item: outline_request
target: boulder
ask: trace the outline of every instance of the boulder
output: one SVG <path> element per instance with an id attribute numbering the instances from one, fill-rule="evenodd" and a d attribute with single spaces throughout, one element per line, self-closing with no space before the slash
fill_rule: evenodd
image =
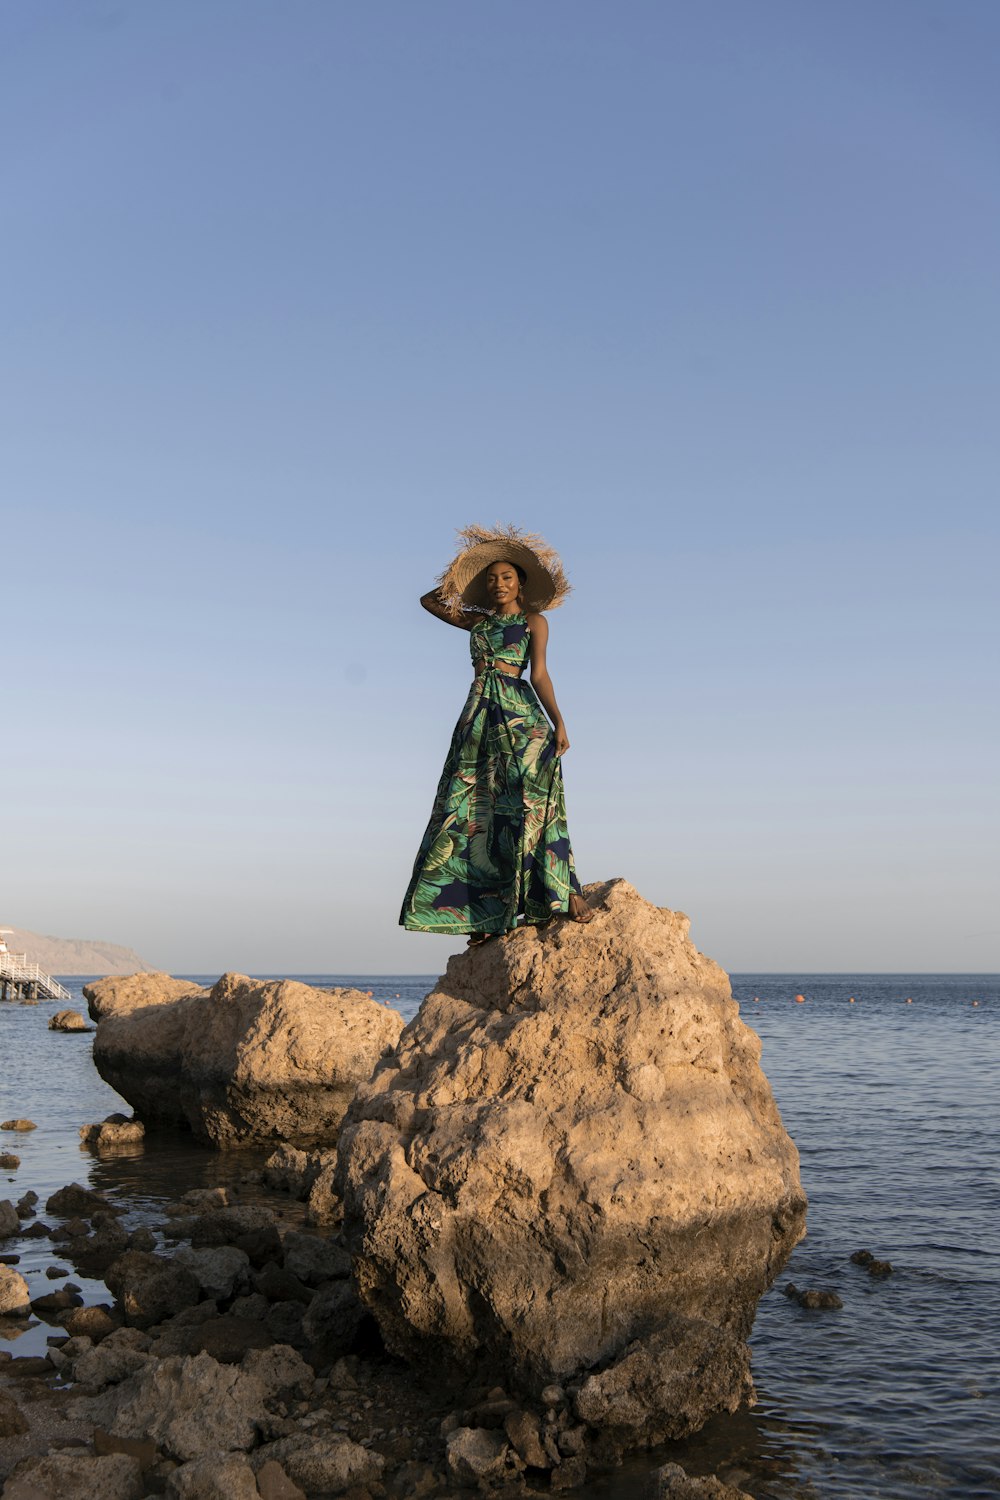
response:
<path id="1" fill-rule="evenodd" d="M 111 1014 L 118 1014 L 142 1007 L 166 1004 L 191 996 L 205 996 L 209 991 L 191 981 L 174 978 L 163 971 L 105 978 L 83 986 L 83 994 L 88 1003 L 89 1014 L 96 1022 Z"/>
<path id="2" fill-rule="evenodd" d="M 48 1030 L 64 1032 L 91 1032 L 95 1028 L 88 1026 L 84 1017 L 77 1011 L 70 1009 L 64 1009 L 53 1014 L 48 1021 Z"/>
<path id="3" fill-rule="evenodd" d="M 86 1144 L 105 1149 L 132 1145 L 143 1140 L 145 1133 L 145 1128 L 142 1121 L 134 1117 L 130 1118 L 120 1113 L 116 1113 L 109 1116 L 102 1122 L 81 1126 L 79 1132 L 81 1140 Z"/>
<path id="4" fill-rule="evenodd" d="M 232 1246 L 220 1246 L 212 1248 L 193 1249 L 185 1247 L 177 1250 L 173 1258 L 174 1262 L 184 1266 L 192 1272 L 196 1278 L 203 1296 L 218 1301 L 223 1301 L 248 1287 L 250 1263 L 246 1253 Z"/>
<path id="5" fill-rule="evenodd" d="M 760 1039 L 742 1022 L 725 973 L 690 943 L 686 916 L 650 905 L 623 879 L 587 888 L 593 921 L 529 927 L 459 954 L 349 1109 L 340 1135 L 337 1180 L 344 1202 L 344 1242 L 353 1254 L 358 1287 L 392 1351 L 424 1360 L 436 1349 L 466 1361 L 482 1357 L 527 1392 L 614 1366 L 636 1342 L 661 1332 L 677 1335 L 679 1318 L 715 1331 L 733 1361 L 732 1379 L 701 1386 L 694 1366 L 684 1403 L 688 1428 L 749 1389 L 743 1348 L 758 1302 L 805 1231 L 805 1206 L 795 1146 L 784 1129 L 760 1061 Z M 700 1350 L 704 1340 L 675 1338 L 674 1350 Z"/>
<path id="6" fill-rule="evenodd" d="M 484 1428 L 459 1427 L 447 1435 L 446 1442 L 446 1453 L 449 1470 L 459 1482 L 475 1484 L 501 1478 L 507 1469 L 511 1448 L 503 1434 Z"/>
<path id="7" fill-rule="evenodd" d="M 0 1440 L 22 1435 L 29 1430 L 29 1424 L 14 1399 L 7 1393 L 0 1388 Z"/>
<path id="8" fill-rule="evenodd" d="M 27 1282 L 19 1273 L 8 1266 L 0 1264 L 0 1317 L 26 1316 L 30 1308 L 30 1291 Z"/>
<path id="9" fill-rule="evenodd" d="M 255 1475 L 248 1458 L 243 1453 L 213 1453 L 180 1466 L 169 1475 L 166 1488 L 167 1500 L 259 1500 L 259 1492 Z"/>
<path id="10" fill-rule="evenodd" d="M 7 1130 L 24 1133 L 33 1130 L 37 1128 L 36 1124 L 28 1119 L 24 1118 L 12 1118 L 0 1123 L 0 1130 Z"/>
<path id="11" fill-rule="evenodd" d="M 77 1183 L 71 1183 L 58 1190 L 46 1200 L 46 1213 L 66 1218 L 92 1215 L 97 1213 L 110 1214 L 120 1214 L 125 1212 L 123 1207 L 113 1204 L 102 1194 Z"/>
<path id="12" fill-rule="evenodd" d="M 21 1159 L 16 1154 L 7 1152 L 0 1152 L 0 1170 L 9 1171 L 17 1170 L 21 1163 Z"/>
<path id="13" fill-rule="evenodd" d="M 127 1324 L 140 1329 L 146 1329 L 199 1302 L 201 1289 L 196 1275 L 189 1267 L 148 1252 L 128 1250 L 117 1258 L 105 1271 L 105 1280 L 108 1288 L 119 1298 Z"/>
<path id="14" fill-rule="evenodd" d="M 27 1457 L 16 1465 L 3 1491 L 4 1500 L 139 1500 L 145 1493 L 139 1460 L 121 1452 L 98 1457 L 52 1454 L 42 1457 Z"/>
<path id="15" fill-rule="evenodd" d="M 322 990 L 293 981 L 261 982 L 228 973 L 208 992 L 106 1013 L 99 1023 L 93 1057 L 101 1076 L 141 1112 L 146 1124 L 188 1127 L 200 1138 L 219 1146 L 320 1137 L 335 1132 L 358 1083 L 368 1078 L 379 1059 L 392 1048 L 404 1022 L 399 1015 L 354 989 Z"/>
<path id="16" fill-rule="evenodd" d="M 314 1437 L 299 1433 L 266 1445 L 254 1455 L 253 1462 L 259 1473 L 270 1461 L 280 1464 L 288 1478 L 307 1492 L 319 1492 L 339 1495 L 353 1486 L 369 1484 L 379 1480 L 385 1462 L 382 1456 L 343 1436 Z"/>
<path id="17" fill-rule="evenodd" d="M 81 1397 L 70 1403 L 66 1412 L 71 1419 L 95 1423 L 116 1436 L 154 1440 L 168 1456 L 183 1463 L 222 1450 L 248 1450 L 256 1440 L 256 1418 L 262 1414 L 266 1391 L 257 1378 L 233 1365 L 222 1365 L 204 1353 L 189 1357 L 174 1356 L 148 1362 L 146 1366 L 97 1397 Z"/>
<path id="18" fill-rule="evenodd" d="M 12 1238 L 20 1233 L 20 1218 L 11 1200 L 0 1200 L 0 1240 Z"/>

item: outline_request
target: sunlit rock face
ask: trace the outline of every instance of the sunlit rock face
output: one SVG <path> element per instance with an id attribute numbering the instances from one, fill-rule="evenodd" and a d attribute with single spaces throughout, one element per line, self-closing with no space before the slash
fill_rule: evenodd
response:
<path id="1" fill-rule="evenodd" d="M 785 1130 L 760 1063 L 760 1041 L 741 1020 L 725 973 L 691 944 L 687 917 L 649 904 L 623 879 L 587 887 L 594 920 L 526 928 L 458 955 L 348 1111 L 339 1143 L 338 1180 L 359 1287 L 392 1350 L 426 1358 L 429 1345 L 463 1360 L 485 1360 L 526 1389 L 603 1374 L 584 1394 L 584 1420 L 647 1440 L 694 1429 L 718 1408 L 732 1409 L 752 1394 L 745 1341 L 759 1300 L 804 1232 L 805 1209 L 796 1148 Z M 670 1402 L 687 1412 L 681 1422 L 656 1421 L 656 1371 L 668 1363 Z M 698 1383 L 710 1348 L 712 1379 Z"/>

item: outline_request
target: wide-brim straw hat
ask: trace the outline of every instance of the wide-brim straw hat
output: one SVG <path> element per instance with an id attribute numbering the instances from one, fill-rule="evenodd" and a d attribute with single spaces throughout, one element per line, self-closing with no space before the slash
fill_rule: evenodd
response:
<path id="1" fill-rule="evenodd" d="M 538 612 L 557 608 L 571 591 L 558 555 L 538 535 L 521 532 L 516 526 L 498 526 L 491 529 L 471 526 L 458 531 L 458 536 L 464 545 L 438 580 L 440 592 L 454 617 L 460 615 L 464 606 L 489 610 L 491 603 L 486 587 L 486 571 L 493 562 L 504 561 L 520 566 L 527 577 L 520 590 L 525 612 Z"/>

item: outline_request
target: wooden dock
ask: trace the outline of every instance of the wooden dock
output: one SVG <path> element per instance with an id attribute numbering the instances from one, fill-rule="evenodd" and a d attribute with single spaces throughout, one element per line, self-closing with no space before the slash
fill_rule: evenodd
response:
<path id="1" fill-rule="evenodd" d="M 29 962 L 25 954 L 14 954 L 2 949 L 0 953 L 0 1001 L 23 999 L 57 999 L 69 1001 L 72 997 L 68 990 L 55 979 L 41 970 L 37 963 Z"/>

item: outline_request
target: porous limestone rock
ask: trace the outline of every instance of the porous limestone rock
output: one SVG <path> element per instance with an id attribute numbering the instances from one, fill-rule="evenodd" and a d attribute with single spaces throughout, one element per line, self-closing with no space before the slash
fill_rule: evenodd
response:
<path id="1" fill-rule="evenodd" d="M 150 972 L 104 978 L 83 986 L 83 993 L 91 1018 L 98 1021 L 108 1015 L 126 1012 L 138 1008 L 172 1003 L 179 999 L 209 993 L 205 988 L 189 980 L 177 979 L 163 972 Z"/>
<path id="2" fill-rule="evenodd" d="M 146 1124 L 188 1127 L 201 1138 L 218 1145 L 315 1138 L 335 1132 L 358 1083 L 368 1078 L 379 1059 L 392 1048 L 403 1025 L 400 1015 L 351 988 L 327 991 L 289 980 L 262 983 L 237 974 L 225 974 L 210 991 L 104 1013 L 94 1041 L 94 1061 L 102 1077 L 140 1111 Z"/>
<path id="3" fill-rule="evenodd" d="M 145 1367 L 97 1397 L 80 1397 L 66 1408 L 71 1419 L 93 1422 L 118 1437 L 152 1438 L 168 1456 L 183 1463 L 218 1451 L 249 1450 L 256 1438 L 256 1420 L 262 1413 L 267 1391 L 255 1376 L 232 1365 L 222 1365 L 205 1353 L 188 1357 L 174 1356 L 149 1362 Z"/>
<path id="4" fill-rule="evenodd" d="M 51 1454 L 41 1457 L 27 1457 L 16 1465 L 3 1490 L 4 1500 L 140 1500 L 144 1493 L 140 1464 L 136 1458 L 119 1453 L 97 1457 Z"/>
<path id="5" fill-rule="evenodd" d="M 169 1475 L 166 1488 L 167 1500 L 260 1500 L 256 1478 L 248 1458 L 242 1453 L 212 1453 L 181 1466 Z"/>
<path id="6" fill-rule="evenodd" d="M 705 1390 L 699 1410 L 696 1369 L 690 1370 L 689 1427 L 747 1390 L 743 1344 L 758 1302 L 804 1232 L 805 1208 L 796 1150 L 782 1123 L 760 1061 L 760 1039 L 741 1020 L 725 973 L 690 943 L 686 916 L 650 905 L 623 879 L 587 888 L 593 921 L 528 927 L 458 955 L 370 1081 L 360 1087 L 340 1133 L 337 1185 L 344 1199 L 344 1241 L 353 1254 L 358 1285 L 391 1350 L 424 1359 L 437 1350 L 469 1361 L 483 1357 L 528 1391 L 612 1366 L 635 1344 L 685 1319 L 709 1326 L 733 1351 L 732 1379 Z"/>
<path id="7" fill-rule="evenodd" d="M 80 1127 L 79 1134 L 83 1142 L 101 1149 L 129 1146 L 142 1141 L 145 1135 L 145 1129 L 142 1121 L 134 1117 L 130 1118 L 120 1113 L 114 1113 L 101 1122 L 88 1124 Z"/>
<path id="8" fill-rule="evenodd" d="M 345 1436 L 333 1435 L 318 1437 L 298 1433 L 268 1444 L 253 1455 L 252 1461 L 259 1472 L 269 1461 L 279 1463 L 288 1477 L 305 1491 L 339 1494 L 353 1486 L 369 1484 L 379 1480 L 386 1460 Z"/>

